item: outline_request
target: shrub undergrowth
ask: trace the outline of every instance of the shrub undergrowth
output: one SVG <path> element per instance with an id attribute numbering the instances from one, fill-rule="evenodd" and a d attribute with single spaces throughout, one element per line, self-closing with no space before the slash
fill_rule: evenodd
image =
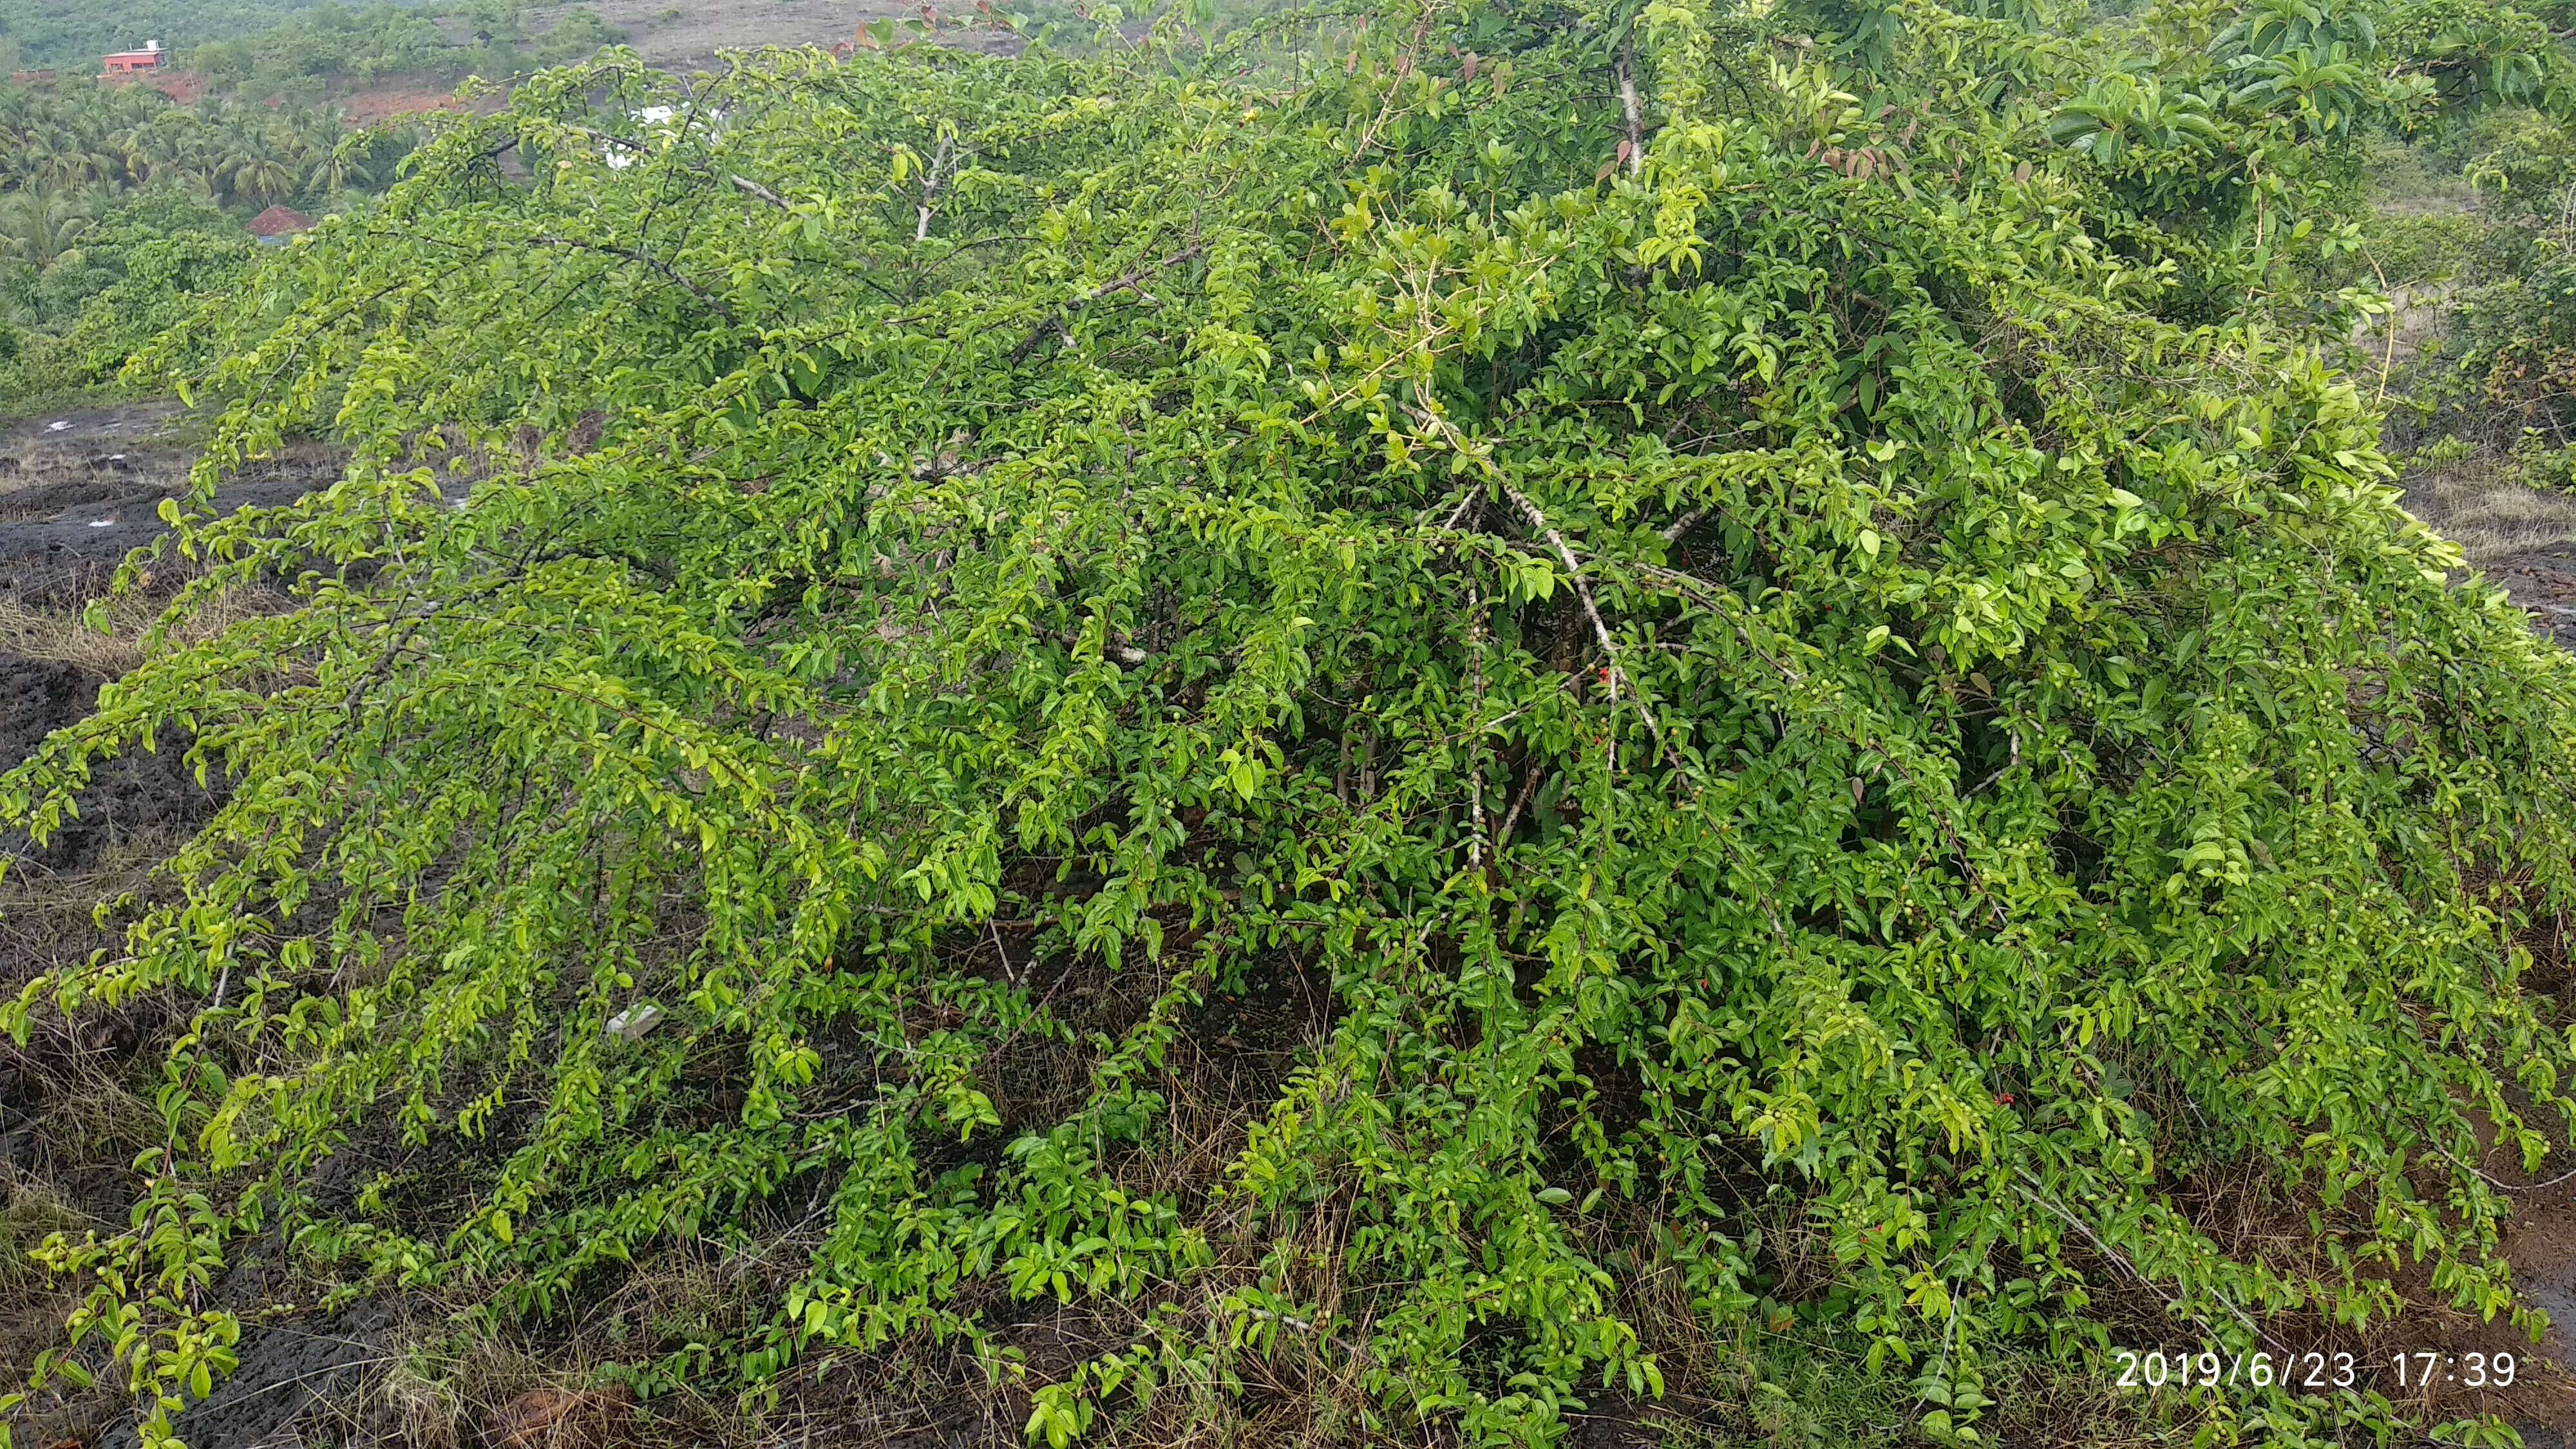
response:
<path id="1" fill-rule="evenodd" d="M 2329 365 L 2354 299 L 2294 292 L 2353 205 L 2337 148 L 2434 95 L 2392 48 L 2337 82 L 2272 61 L 2381 42 L 2362 27 L 2156 14 L 2104 48 L 1928 4 L 1845 11 L 1392 3 L 1199 41 L 1178 23 L 1089 57 L 764 53 L 686 91 L 618 56 L 532 82 L 498 115 L 449 118 L 382 209 L 327 221 L 165 345 L 221 420 L 199 484 L 305 430 L 353 450 L 344 479 L 288 508 L 188 517 L 174 545 L 205 571 L 178 609 L 265 576 L 292 579 L 295 607 L 162 648 L 0 787 L 6 819 L 55 826 L 104 755 L 182 747 L 226 798 L 96 961 L 29 985 L 6 1021 L 166 994 L 196 1007 L 158 1098 L 168 1131 L 128 1234 L 49 1250 L 96 1287 L 74 1330 L 113 1342 L 160 1431 L 229 1364 L 237 1319 L 211 1292 L 236 1245 L 270 1240 L 352 1286 L 470 1285 L 503 1314 L 572 1313 L 664 1246 L 818 1226 L 739 1331 L 636 1372 L 758 1383 L 823 1350 L 962 1342 L 1028 1383 L 1032 1436 L 1060 1445 L 1150 1403 L 1222 1405 L 1283 1341 L 1348 1374 L 1378 1429 L 1433 1419 L 1470 1442 L 1552 1442 L 1587 1396 L 1665 1388 L 1626 1289 L 1651 1276 L 1706 1333 L 1830 1332 L 1905 1382 L 1917 1433 L 1974 1440 L 1995 1355 L 2097 1356 L 2138 1291 L 2193 1340 L 2259 1351 L 2304 1324 L 2385 1322 L 2412 1295 L 2538 1327 L 2510 1289 L 2489 1165 L 2535 1168 L 2568 1139 L 2570 1041 L 2530 953 L 2569 901 L 2576 670 L 2398 504 L 2372 406 Z M 1170 1054 L 1204 1003 L 1296 978 L 1330 983 L 1317 1033 L 1226 1138 L 1221 1171 L 1174 1189 Z M 1126 1305 L 1131 1336 L 1058 1373 L 1012 1357 L 1008 1304 Z M 2197 1187 L 2244 1172 L 2268 1181 L 2318 1228 L 2295 1258 L 2197 1220 Z M 1080 1061 L 1070 1105 L 1039 1114 L 995 1085 L 1038 1050 Z M 1076 972 L 1144 985 L 1111 1020 L 1056 994 Z M 1830 1270 L 1789 1293 L 1775 1252 L 1784 1233 L 1828 1245 Z M 2263 1409 L 2276 1438 L 2386 1405 Z"/>

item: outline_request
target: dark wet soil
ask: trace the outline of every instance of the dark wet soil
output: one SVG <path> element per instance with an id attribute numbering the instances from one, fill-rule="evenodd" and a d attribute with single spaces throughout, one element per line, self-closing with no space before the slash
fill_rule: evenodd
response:
<path id="1" fill-rule="evenodd" d="M 0 855 L 13 856 L 12 871 L 80 872 L 94 866 L 118 838 L 173 838 L 200 823 L 211 810 L 211 797 L 195 786 L 171 741 L 158 752 L 121 756 L 98 771 L 80 803 L 80 812 L 39 848 L 20 837 L 0 836 Z M 51 731 L 77 722 L 91 711 L 102 681 L 70 665 L 0 652 L 0 768 L 13 767 L 32 754 Z"/>
<path id="2" fill-rule="evenodd" d="M 2533 615 L 2535 627 L 2563 646 L 2576 648 L 2576 545 L 2560 545 L 2553 548 L 2515 555 L 2487 566 L 2489 577 L 2504 588 L 2517 604 Z"/>
<path id="3" fill-rule="evenodd" d="M 39 443 L 68 443 L 142 441 L 162 433 L 181 418 L 186 410 L 174 399 L 156 399 L 118 405 L 39 414 L 21 421 L 0 432 L 0 442 L 16 449 Z"/>
<path id="4" fill-rule="evenodd" d="M 102 592 L 126 555 L 167 531 L 159 513 L 163 500 L 185 495 L 188 461 L 185 451 L 147 436 L 141 441 L 99 437 L 76 447 L 50 441 L 7 452 L 14 439 L 0 443 L 0 600 L 33 609 L 69 611 Z M 331 480 L 337 461 L 326 449 L 306 449 L 247 468 L 218 494 L 216 512 L 282 505 Z"/>
<path id="5" fill-rule="evenodd" d="M 129 552 L 162 534 L 161 503 L 184 490 L 191 452 L 167 430 L 180 410 L 174 402 L 149 402 L 34 417 L 0 432 L 0 606 L 68 618 L 103 590 Z M 0 835 L 0 850 L 17 874 L 82 874 L 94 868 L 118 840 L 165 841 L 180 837 L 203 821 L 214 803 L 183 763 L 185 741 L 164 738 L 157 752 L 134 752 L 105 763 L 80 799 L 78 813 L 40 847 L 21 835 Z M 34 753 L 47 735 L 90 714 L 106 678 L 72 662 L 0 652 L 0 771 L 14 767 Z M 331 476 L 330 458 L 316 450 L 255 468 L 218 498 L 220 509 L 286 502 Z M 0 979 L 12 979 L 22 962 L 0 959 Z"/>
<path id="6" fill-rule="evenodd" d="M 316 1314 L 302 1321 L 246 1328 L 237 1347 L 238 1365 L 209 1398 L 189 1407 L 179 1421 L 180 1432 L 194 1449 L 246 1449 L 339 1440 L 338 1434 L 317 1440 L 296 1432 L 300 1421 L 313 1416 L 335 1421 L 354 1417 L 345 1411 L 358 1406 L 364 1384 L 400 1349 L 391 1336 L 392 1315 L 371 1301 L 332 1314 Z M 102 1449 L 131 1449 L 140 1443 L 136 1429 L 127 1425 L 101 1439 Z"/>

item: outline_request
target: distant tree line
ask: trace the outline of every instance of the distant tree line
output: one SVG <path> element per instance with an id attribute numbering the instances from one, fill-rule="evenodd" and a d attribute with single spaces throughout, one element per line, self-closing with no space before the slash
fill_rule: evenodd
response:
<path id="1" fill-rule="evenodd" d="M 272 22 L 257 31 L 179 48 L 181 67 L 213 82 L 211 95 L 183 105 L 151 85 L 101 85 L 81 74 L 32 83 L 0 82 L 0 379 L 0 408 L 111 378 L 135 344 L 176 319 L 179 300 L 229 282 L 256 252 L 241 221 L 272 204 L 317 213 L 349 209 L 388 186 L 420 137 L 416 125 L 354 130 L 328 99 L 334 81 L 367 84 L 398 75 L 450 83 L 471 73 L 500 78 L 591 54 L 618 36 L 592 12 L 578 9 L 534 35 L 517 0 L 481 0 L 443 27 L 427 11 L 388 4 L 250 7 Z M 33 31 L 25 5 L 0 0 L 0 33 L 20 42 L 32 32 L 57 48 L 66 30 Z M 86 37 L 98 50 L 149 38 L 119 32 L 119 38 Z M 219 5 L 205 14 L 219 21 L 234 13 Z"/>

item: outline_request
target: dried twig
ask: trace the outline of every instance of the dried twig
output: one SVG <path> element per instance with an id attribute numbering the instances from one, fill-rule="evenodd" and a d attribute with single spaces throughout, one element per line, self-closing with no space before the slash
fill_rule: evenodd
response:
<path id="1" fill-rule="evenodd" d="M 1475 871 L 1483 872 L 1486 820 L 1482 792 L 1483 737 L 1487 727 L 1482 718 L 1486 691 L 1484 652 L 1487 636 L 1480 588 L 1472 586 L 1468 634 L 1473 685 L 1473 706 L 1478 725 L 1468 744 L 1471 825 L 1470 842 L 1470 865 Z"/>
<path id="2" fill-rule="evenodd" d="M 1355 162 L 1373 146 L 1380 131 L 1392 113 L 1396 99 L 1403 88 L 1397 84 L 1391 84 L 1376 115 L 1365 130 L 1351 154 L 1351 162 Z M 1411 73 L 1431 22 L 1431 12 L 1427 9 L 1414 28 L 1406 50 L 1399 62 L 1396 77 L 1398 81 Z"/>
<path id="3" fill-rule="evenodd" d="M 926 240 L 934 212 L 933 201 L 945 182 L 955 151 L 952 136 L 943 135 L 932 160 L 926 171 L 917 210 L 918 216 L 915 239 L 916 244 Z"/>
<path id="4" fill-rule="evenodd" d="M 1507 813 L 1496 838 L 1496 849 L 1498 854 L 1507 846 L 1518 820 L 1548 773 L 1533 762 L 1528 775 Z"/>
<path id="5" fill-rule="evenodd" d="M 728 173 L 726 179 L 737 189 L 785 212 L 792 209 L 787 201 L 771 189 L 740 175 Z"/>
<path id="6" fill-rule="evenodd" d="M 2105 1241 L 2092 1226 L 2049 1197 L 2037 1177 L 2026 1168 L 2018 1172 L 2028 1200 L 2047 1210 L 2078 1231 L 2098 1253 L 2125 1273 L 2136 1283 L 2166 1303 L 2168 1307 L 2188 1315 L 2207 1335 L 2211 1326 L 2179 1300 L 2168 1294 L 2125 1255 Z M 2244 1328 L 2259 1338 L 2276 1352 L 2288 1354 L 2287 1347 L 2265 1330 L 2242 1307 L 2221 1301 Z"/>
<path id="7" fill-rule="evenodd" d="M 1540 509 L 1514 487 L 1486 453 L 1457 431 L 1444 417 L 1420 408 L 1407 409 L 1423 426 L 1441 435 L 1460 455 L 1473 461 L 1522 512 L 1534 528 L 1549 542 L 1569 572 L 1569 578 L 1609 662 L 1606 666 L 1614 709 L 1618 701 L 1620 680 L 1626 677 L 1621 651 L 1612 637 L 1582 571 L 1581 561 Z M 1658 759 L 1668 757 L 1668 745 L 1656 716 L 1639 693 L 1639 712 L 1655 741 Z"/>

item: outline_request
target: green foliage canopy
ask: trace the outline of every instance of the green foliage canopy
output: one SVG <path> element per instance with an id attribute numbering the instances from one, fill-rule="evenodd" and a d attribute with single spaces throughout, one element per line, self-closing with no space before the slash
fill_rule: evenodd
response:
<path id="1" fill-rule="evenodd" d="M 2290 89 L 2184 110 L 2220 24 L 2139 56 L 2122 105 L 2172 117 L 2105 148 L 2069 109 L 2113 94 L 2097 50 L 1915 0 L 1879 29 L 1661 0 L 1643 7 L 1391 5 L 1344 24 L 1250 33 L 1205 60 L 1178 28 L 1092 58 L 767 54 L 686 95 L 620 57 L 538 79 L 501 115 L 449 120 L 380 212 L 330 220 L 168 344 L 224 415 L 203 479 L 306 428 L 354 449 L 344 481 L 284 510 L 189 522 L 179 545 L 212 570 L 188 597 L 282 572 L 296 605 L 154 658 L 0 788 L 7 819 L 59 823 L 98 756 L 176 739 L 229 795 L 110 953 L 27 989 L 8 1022 L 167 992 L 203 1006 L 168 1067 L 169 1150 L 128 1237 L 53 1252 L 101 1281 L 85 1318 L 175 1410 L 225 1361 L 231 1328 L 189 1295 L 243 1233 L 284 1223 L 300 1254 L 374 1281 L 479 1283 L 506 1311 L 562 1312 L 670 1241 L 741 1240 L 791 1197 L 829 1226 L 724 1361 L 756 1379 L 822 1348 L 961 1336 L 999 1355 L 998 1301 L 1131 1305 L 1132 1343 L 1035 1390 L 1031 1434 L 1064 1444 L 1141 1387 L 1196 1403 L 1290 1334 L 1356 1375 L 1385 1416 L 1445 1418 L 1475 1442 L 1550 1442 L 1586 1392 L 1660 1389 L 1633 1285 L 1675 1278 L 1705 1331 L 1798 1318 L 1916 1376 L 1924 1432 L 1965 1437 L 1995 1347 L 2098 1348 L 2106 1283 L 2144 1282 L 2196 1336 L 2254 1349 L 2280 1324 L 2385 1320 L 2401 1262 L 2469 1310 L 2514 1313 L 2479 1123 L 2525 1168 L 2567 1139 L 2569 1043 L 2522 941 L 2569 902 L 2576 670 L 2397 505 L 2371 411 L 2316 350 L 2349 322 L 2334 298 L 2284 298 L 2337 219 L 2322 188 L 2344 130 Z M 1309 973 L 1331 983 L 1329 1024 L 1238 1133 L 1213 1191 L 1150 1187 L 1173 1132 L 1166 1057 L 1201 999 Z M 2211 1177 L 2254 1172 L 2328 1229 L 2295 1259 L 2195 1215 Z M 1030 1051 L 1078 1055 L 1088 1088 L 1044 1114 L 999 1087 Z M 2235 169 L 2178 211 L 2137 181 L 2232 133 Z M 389 1171 L 323 1189 L 326 1161 L 398 1142 L 440 1152 L 435 1182 Z M 1094 969 L 1145 986 L 1116 1021 L 1077 1017 L 1050 985 Z M 1831 1283 L 1776 1298 L 1789 1241 L 1827 1249 Z"/>

